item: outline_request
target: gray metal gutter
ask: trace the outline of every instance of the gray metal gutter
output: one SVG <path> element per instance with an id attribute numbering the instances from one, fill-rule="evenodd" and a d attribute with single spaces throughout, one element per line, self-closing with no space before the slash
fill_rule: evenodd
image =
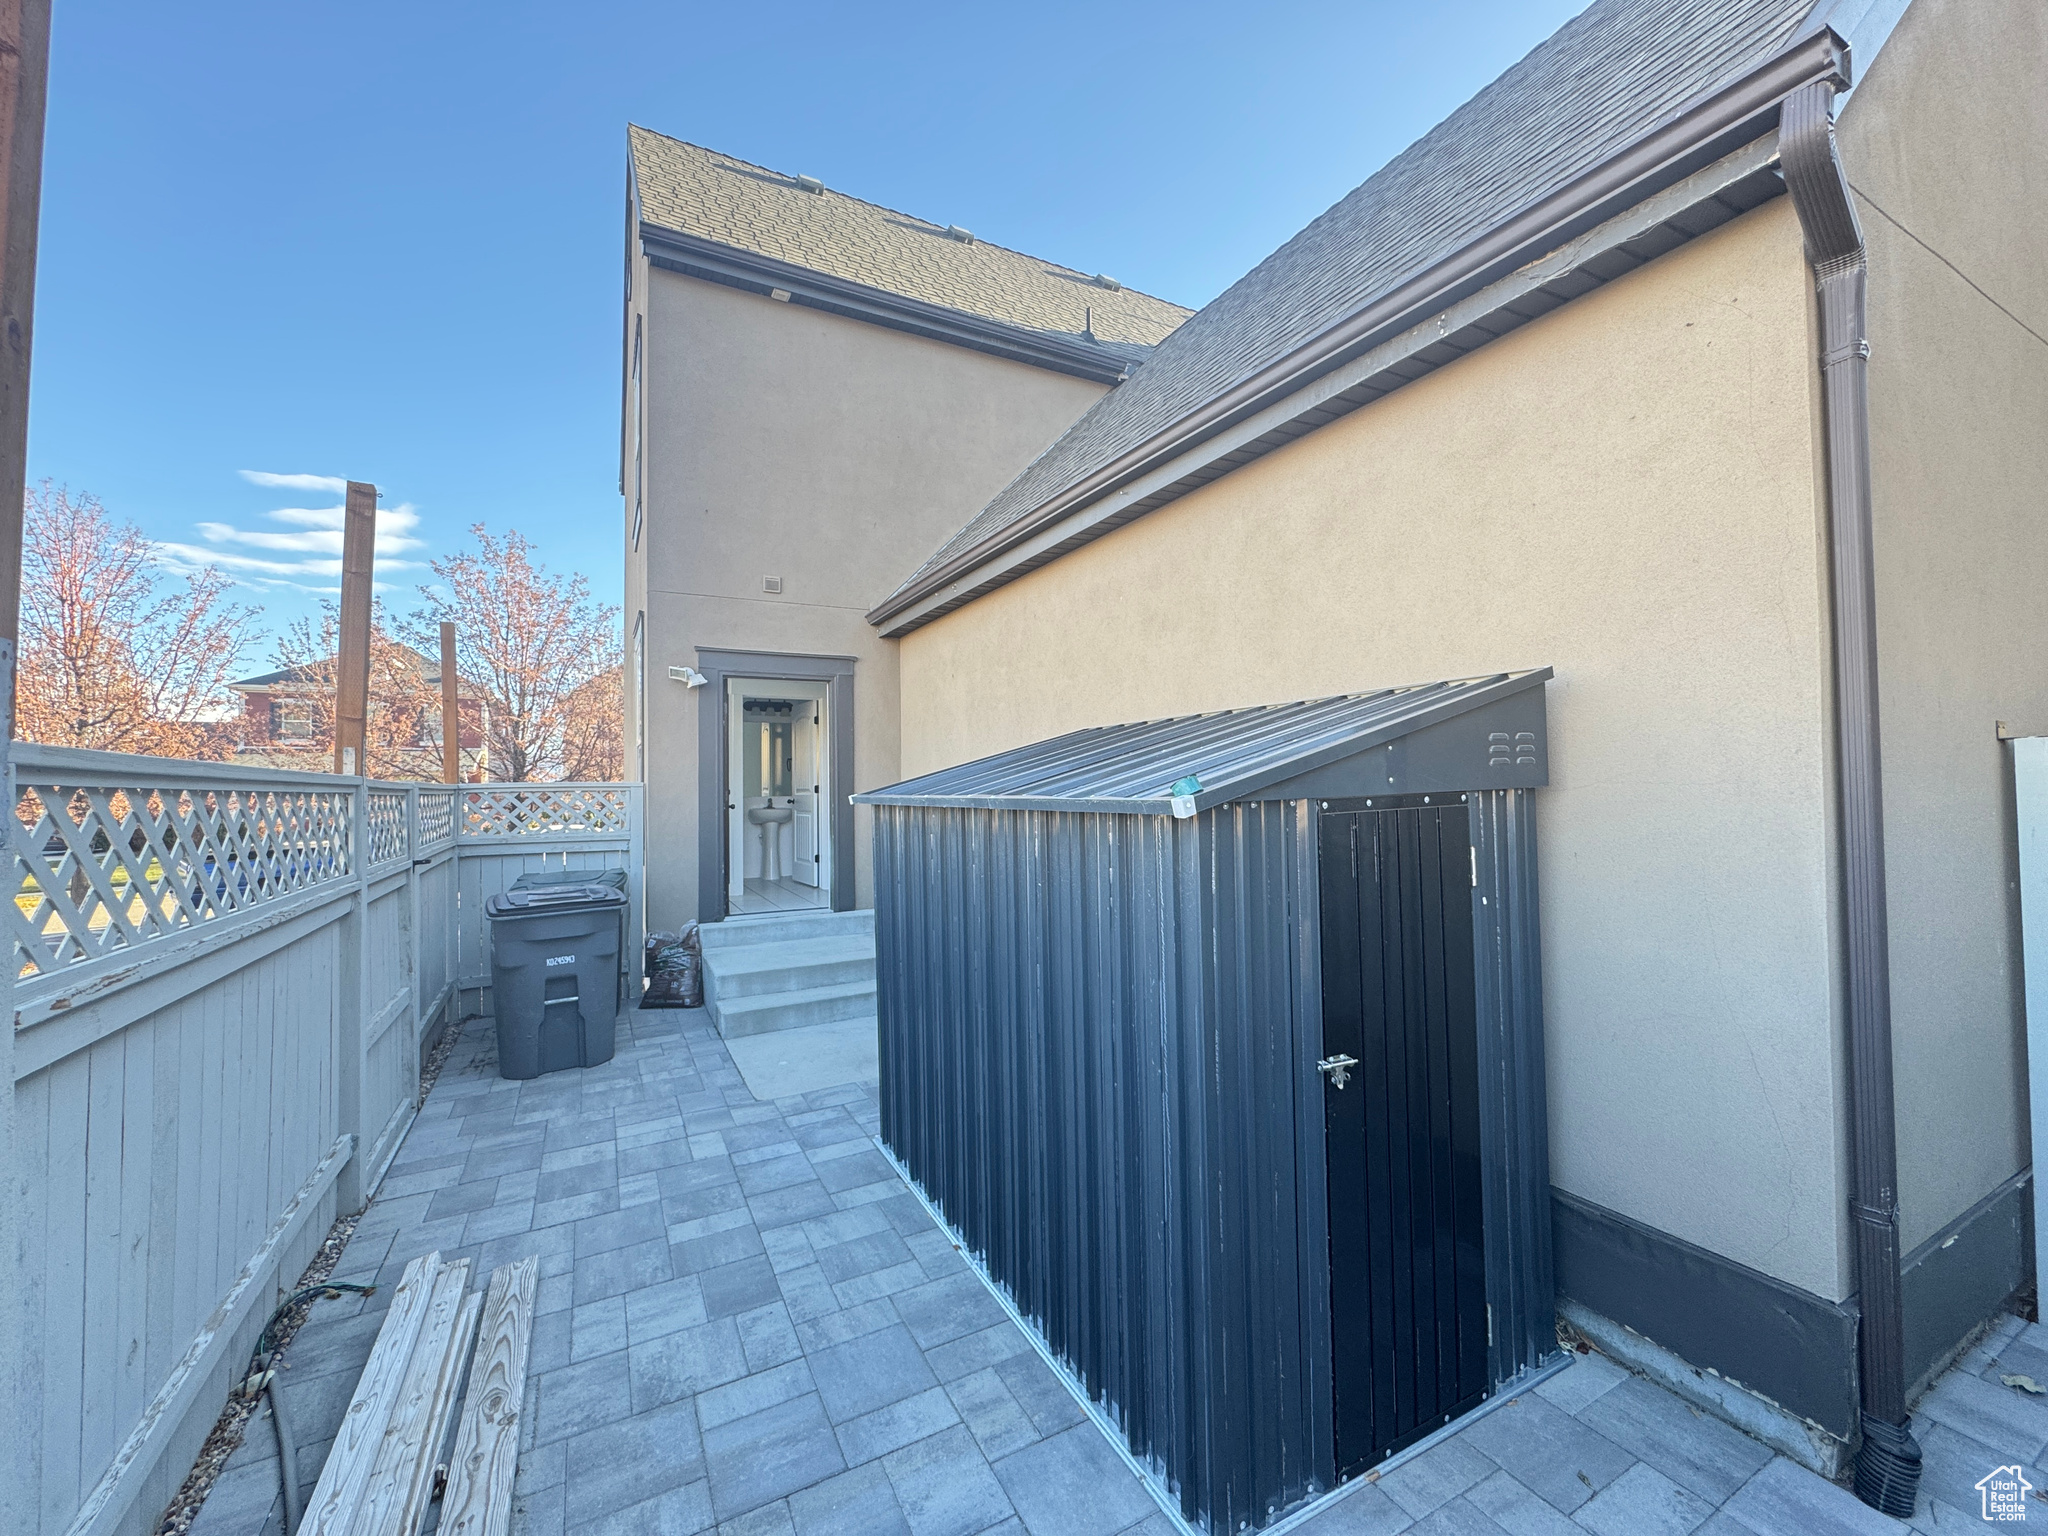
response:
<path id="1" fill-rule="evenodd" d="M 868 622 L 893 637 L 939 614 L 923 611 L 927 600 L 1037 536 L 1245 419 L 1307 388 L 1327 374 L 1515 271 L 1547 255 L 1629 208 L 1762 137 L 1774 127 L 1779 106 L 1791 93 L 1816 80 L 1847 79 L 1846 45 L 1830 30 L 1808 34 L 1743 77 L 1668 119 L 1625 151 L 1527 209 L 1450 258 L 1416 275 L 1295 352 L 1252 375 L 1015 522 L 910 582 L 867 614 Z M 899 625 L 915 608 L 921 617 Z"/>
<path id="2" fill-rule="evenodd" d="M 786 293 L 788 302 L 1103 384 L 1115 384 L 1129 375 L 1134 359 L 1063 335 L 1009 324 L 820 273 L 815 270 L 659 226 L 643 219 L 638 226 L 642 249 L 652 266 L 762 295 Z"/>
<path id="3" fill-rule="evenodd" d="M 1922 1460 L 1905 1407 L 1895 1122 L 1867 388 L 1866 250 L 1832 128 L 1837 80 L 1807 84 L 1785 101 L 1780 130 L 1782 164 L 1816 278 L 1826 436 L 1840 813 L 1843 848 L 1842 899 L 1846 934 L 1854 1237 L 1860 1307 L 1859 1368 L 1862 1440 L 1856 1456 L 1855 1489 L 1862 1501 L 1901 1520 L 1912 1517 Z"/>

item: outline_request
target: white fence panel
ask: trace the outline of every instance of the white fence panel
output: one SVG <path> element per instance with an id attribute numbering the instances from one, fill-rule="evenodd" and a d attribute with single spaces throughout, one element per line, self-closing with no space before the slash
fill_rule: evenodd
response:
<path id="1" fill-rule="evenodd" d="M 338 1210 L 356 1208 L 394 1152 L 416 1108 L 421 1049 L 477 971 L 489 985 L 481 900 L 534 867 L 629 869 L 629 963 L 637 964 L 640 882 L 640 786 L 419 786 L 13 744 L 8 755 L 15 885 L 7 916 L 15 955 L 14 1156 L 7 1188 L 20 1220 L 18 1381 L 29 1506 L 39 1536 L 145 1531 L 183 1477 L 272 1306 L 307 1262 Z"/>

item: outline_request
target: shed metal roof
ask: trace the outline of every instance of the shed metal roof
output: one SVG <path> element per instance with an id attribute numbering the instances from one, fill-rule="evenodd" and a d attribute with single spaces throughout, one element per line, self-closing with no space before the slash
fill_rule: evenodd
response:
<path id="1" fill-rule="evenodd" d="M 1202 786 L 1192 798 L 1194 811 L 1258 796 L 1257 792 L 1528 690 L 1540 688 L 1553 672 L 1544 668 L 1393 688 L 1372 692 L 1081 730 L 851 797 L 856 804 L 1165 815 L 1173 812 L 1171 786 L 1191 774 Z"/>

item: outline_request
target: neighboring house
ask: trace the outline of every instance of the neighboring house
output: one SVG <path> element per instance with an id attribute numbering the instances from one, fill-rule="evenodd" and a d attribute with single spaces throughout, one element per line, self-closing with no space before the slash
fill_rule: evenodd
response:
<path id="1" fill-rule="evenodd" d="M 1188 312 L 1115 283 L 976 239 L 968 230 L 895 212 L 820 185 L 634 127 L 630 132 L 621 462 L 625 557 L 627 776 L 647 782 L 649 923 L 659 928 L 773 905 L 870 906 L 866 822 L 847 802 L 853 788 L 898 778 L 896 648 L 862 619 L 957 522 L 962 507 L 982 504 L 1148 355 Z"/>
<path id="2" fill-rule="evenodd" d="M 240 713 L 228 717 L 227 728 L 233 732 L 237 759 L 303 769 L 309 757 L 332 756 L 331 713 L 333 682 L 317 669 L 296 666 L 245 678 L 228 685 L 241 699 Z M 487 777 L 482 696 L 468 683 L 458 683 L 460 765 L 464 781 Z M 424 714 L 418 740 L 409 750 L 418 752 L 420 778 L 437 781 L 441 776 L 441 720 L 437 711 Z M 439 660 L 415 651 L 421 689 L 437 696 L 441 677 Z"/>
<path id="3" fill-rule="evenodd" d="M 1249 825 L 1184 794 L 1208 843 L 1182 848 L 1165 807 L 1175 759 L 1132 756 L 1237 731 L 1242 783 L 1303 747 L 1260 740 L 1250 719 L 1086 738 L 952 774 L 937 771 L 1086 728 L 1481 676 L 1547 704 L 1547 784 L 1525 790 L 1538 818 L 1541 1054 L 1510 1087 L 1547 1112 L 1556 1284 L 1570 1318 L 1808 1462 L 1831 1467 L 1859 1441 L 1862 1490 L 1894 1502 L 1911 1449 L 1900 1433 L 1906 1396 L 2031 1276 L 2027 1098 L 2008 735 L 2048 733 L 2048 14 L 2037 0 L 1601 0 L 1188 321 L 954 533 L 868 617 L 898 652 L 900 709 L 874 704 L 915 782 L 876 797 L 909 878 L 959 900 L 884 910 L 883 1017 L 927 1007 L 919 1050 L 958 1033 L 953 1068 L 899 1081 L 884 1050 L 884 1131 L 948 1144 L 943 1126 L 1017 1138 L 960 1170 L 953 1221 L 1080 1167 L 1010 1073 L 1048 1070 L 1036 1055 L 961 1068 L 1028 1015 L 1070 959 L 1047 913 L 1126 902 L 1095 966 L 1246 891 Z M 1145 1334 L 1093 1293 L 1058 1318 L 1071 1361 L 1112 1346 L 1150 1396 L 1114 1405 L 1172 1480 L 1219 1495 L 1196 1513 L 1264 1522 L 1332 1477 L 1327 1398 L 1294 1444 L 1201 1429 L 1166 1374 L 1135 1373 Z M 1170 852 L 1122 888 L 1050 872 L 1002 906 L 969 852 L 1098 871 L 1144 852 L 1153 826 L 1188 858 L 1180 907 L 1145 908 Z M 1299 1102 L 1272 1100 L 1221 1126 L 1232 1137 L 1274 1115 L 1311 1130 L 1259 1143 L 1272 1189 L 1324 1188 L 1323 1082 L 1309 1069 Z M 1121 1184 L 1182 1147 L 1135 1122 L 1094 1203 L 1039 1211 L 1057 1243 L 1113 1233 Z M 1087 1268 L 1053 1273 L 1029 1223 L 999 1229 L 989 1262 L 1029 1312 Z M 1316 1294 L 1313 1244 L 1202 1294 L 1219 1340 L 1266 1282 Z M 1291 928 L 1270 951 L 1204 950 L 1174 982 L 1243 1006 L 1224 978 L 1314 953 Z M 1154 1113 L 1106 1053 L 1065 1083 L 1106 1118 Z M 953 956 L 952 994 L 892 998 L 891 979 Z M 1216 1067 L 1186 1091 L 1242 1092 L 1224 1034 Z M 1062 843 L 1097 797 L 1121 830 Z M 1300 798 L 1294 834 L 1312 859 L 1321 801 Z M 1316 1004 L 1280 989 L 1255 1031 Z M 956 842 L 916 830 L 943 814 L 966 818 Z M 1137 970 L 1102 1008 L 1138 1008 Z M 1225 1218 L 1235 1171 L 1207 1189 Z"/>

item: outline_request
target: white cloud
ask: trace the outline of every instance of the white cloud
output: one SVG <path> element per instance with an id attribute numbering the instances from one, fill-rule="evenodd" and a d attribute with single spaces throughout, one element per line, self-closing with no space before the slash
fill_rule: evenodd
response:
<path id="1" fill-rule="evenodd" d="M 339 494 L 345 492 L 347 482 L 344 478 L 309 474 L 277 473 L 245 469 L 238 472 L 244 479 L 253 484 L 267 488 L 299 490 L 320 490 Z"/>
<path id="2" fill-rule="evenodd" d="M 228 522 L 202 521 L 195 526 L 204 543 L 162 540 L 153 544 L 153 558 L 163 569 L 186 576 L 210 568 L 229 576 L 236 584 L 258 590 L 296 590 L 327 595 L 338 591 L 343 545 L 344 507 L 283 508 L 264 514 L 268 521 L 284 525 L 282 529 L 244 528 Z M 378 509 L 374 547 L 377 577 L 428 569 L 426 562 L 398 557 L 427 548 L 426 541 L 413 535 L 420 518 L 410 503 Z M 315 489 L 342 488 L 342 481 L 315 476 L 274 476 L 246 470 L 242 474 L 252 481 Z M 380 579 L 377 590 L 393 590 Z"/>

